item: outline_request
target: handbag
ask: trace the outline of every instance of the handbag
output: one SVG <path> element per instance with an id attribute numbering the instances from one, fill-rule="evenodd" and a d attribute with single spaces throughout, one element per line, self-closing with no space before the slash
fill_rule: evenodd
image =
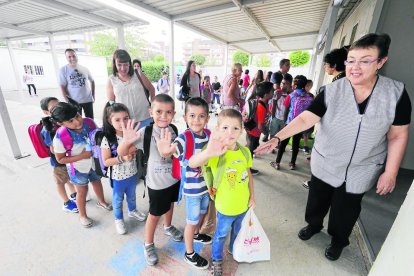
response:
<path id="1" fill-rule="evenodd" d="M 141 77 L 136 69 L 135 72 L 140 82 L 143 87 L 146 97 L 147 100 L 149 104 L 150 107 L 151 105 L 151 103 L 149 99 L 150 95 L 150 92 L 149 91 L 144 84 Z"/>
<path id="2" fill-rule="evenodd" d="M 250 263 L 260 261 L 265 261 L 270 260 L 270 244 L 269 240 L 264 231 L 260 223 L 252 209 L 250 208 L 247 212 L 242 222 L 240 230 L 235 240 L 233 247 L 233 258 L 238 262 L 245 262 Z"/>

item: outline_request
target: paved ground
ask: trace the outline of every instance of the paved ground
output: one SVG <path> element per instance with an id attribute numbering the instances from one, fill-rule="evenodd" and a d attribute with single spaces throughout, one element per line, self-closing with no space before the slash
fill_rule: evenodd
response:
<path id="1" fill-rule="evenodd" d="M 161 226 L 157 229 L 156 240 L 160 262 L 156 267 L 148 267 L 145 262 L 142 247 L 143 241 L 144 223 L 127 220 L 128 234 L 123 236 L 116 234 L 112 214 L 97 208 L 94 193 L 87 205 L 88 214 L 97 222 L 91 229 L 83 229 L 79 224 L 77 215 L 63 212 L 55 189 L 50 168 L 46 159 L 39 159 L 34 153 L 27 134 L 27 126 L 38 121 L 41 115 L 38 103 L 42 96 L 57 95 L 57 90 L 42 90 L 39 97 L 29 97 L 26 92 L 4 92 L 5 97 L 22 152 L 32 154 L 27 158 L 15 160 L 12 156 L 3 125 L 0 126 L 0 143 L 2 147 L 0 154 L 0 173 L 2 177 L 0 188 L 1 199 L 0 204 L 1 234 L 0 239 L 0 275 L 204 275 L 208 272 L 191 269 L 183 260 L 184 242 L 177 243 L 170 240 L 161 231 Z M 324 250 L 331 240 L 325 229 L 306 243 L 297 238 L 297 231 L 305 225 L 304 218 L 307 190 L 302 187 L 301 182 L 309 177 L 309 166 L 303 154 L 299 154 L 296 171 L 289 171 L 287 165 L 291 152 L 287 152 L 284 157 L 281 170 L 277 172 L 267 164 L 276 157 L 273 155 L 254 159 L 254 167 L 260 169 L 261 174 L 255 177 L 255 188 L 257 207 L 255 211 L 271 243 L 271 261 L 251 264 L 238 264 L 226 253 L 224 263 L 225 275 L 367 275 L 367 270 L 355 237 L 351 235 L 351 245 L 345 249 L 341 259 L 333 263 L 325 259 Z M 173 222 L 177 227 L 183 229 L 185 220 L 184 208 L 182 204 L 175 209 Z M 138 208 L 145 209 L 148 205 L 148 198 L 142 199 L 143 187 L 140 183 L 137 192 Z M 202 256 L 210 256 L 211 246 L 198 246 Z M 100 117 L 104 100 L 96 102 L 96 117 Z M 183 130 L 182 112 L 178 111 L 176 116 L 179 129 Z M 105 196 L 111 201 L 111 188 L 104 180 Z M 104 98 L 103 88 L 97 90 L 98 98 Z M 212 118 L 210 126 L 214 125 L 216 118 Z"/>

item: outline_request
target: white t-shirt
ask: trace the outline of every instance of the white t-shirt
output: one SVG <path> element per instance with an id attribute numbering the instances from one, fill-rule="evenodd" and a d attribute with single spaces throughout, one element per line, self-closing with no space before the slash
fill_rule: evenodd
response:
<path id="1" fill-rule="evenodd" d="M 87 80 L 91 82 L 94 81 L 89 71 L 86 67 L 79 65 L 76 66 L 76 68 L 73 68 L 68 65 L 64 65 L 60 70 L 59 77 L 59 84 L 67 87 L 70 98 L 80 103 L 88 103 L 94 101 L 92 94 L 91 88 Z"/>
<path id="2" fill-rule="evenodd" d="M 146 179 L 146 183 L 148 187 L 154 190 L 158 190 L 165 189 L 173 185 L 179 181 L 172 177 L 172 158 L 165 158 L 160 156 L 156 143 L 154 136 L 155 134 L 159 137 L 161 129 L 154 125 L 153 128 L 153 132 L 151 138 L 150 149 L 150 153 L 148 163 Z M 146 127 L 139 130 L 140 135 L 140 139 L 134 144 L 138 149 L 143 149 L 144 134 Z M 171 144 L 176 137 L 174 130 L 170 127 L 169 127 L 172 137 Z"/>
<path id="3" fill-rule="evenodd" d="M 114 165 L 112 167 L 112 179 L 117 180 L 123 180 L 128 178 L 137 174 L 137 170 L 136 159 L 134 158 L 130 161 L 124 161 L 123 163 Z M 103 137 L 101 144 L 101 148 L 104 149 L 110 149 L 110 146 L 106 137 Z M 122 141 L 122 137 L 117 136 L 117 138 L 118 146 Z"/>

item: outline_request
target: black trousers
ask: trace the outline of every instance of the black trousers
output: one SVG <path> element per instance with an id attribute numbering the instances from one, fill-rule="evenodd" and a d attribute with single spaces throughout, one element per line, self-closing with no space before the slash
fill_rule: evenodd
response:
<path id="1" fill-rule="evenodd" d="M 251 135 L 247 133 L 246 134 L 247 142 L 247 146 L 249 149 L 251 153 L 251 154 L 253 158 L 253 151 L 259 146 L 260 142 L 260 137 L 256 137 Z"/>
<path id="2" fill-rule="evenodd" d="M 81 103 L 79 104 L 84 113 L 84 117 L 88 117 L 89 118 L 94 119 L 93 104 L 93 102 L 90 102 L 86 103 Z M 82 110 L 78 111 L 81 112 L 81 111 Z"/>
<path id="3" fill-rule="evenodd" d="M 302 136 L 302 133 L 298 133 L 292 137 L 293 141 L 292 142 L 292 152 L 291 163 L 294 163 L 295 165 L 296 160 L 299 150 L 300 141 Z M 289 143 L 290 137 L 286 139 L 280 142 L 280 143 L 276 159 L 276 163 L 280 163 L 284 152 L 288 143 Z"/>
<path id="4" fill-rule="evenodd" d="M 30 96 L 31 94 L 31 87 L 33 87 L 34 92 L 35 96 L 37 93 L 36 88 L 34 84 L 27 84 L 27 85 L 29 92 Z"/>
<path id="5" fill-rule="evenodd" d="M 331 244 L 343 247 L 349 245 L 349 237 L 361 211 L 361 202 L 364 194 L 354 194 L 346 192 L 346 184 L 344 183 L 338 188 L 333 187 L 323 181 L 312 175 L 309 187 L 308 201 L 306 206 L 305 219 L 312 229 L 318 230 L 323 227 L 323 220 L 330 208 L 328 227 L 328 232 L 332 237 Z"/>

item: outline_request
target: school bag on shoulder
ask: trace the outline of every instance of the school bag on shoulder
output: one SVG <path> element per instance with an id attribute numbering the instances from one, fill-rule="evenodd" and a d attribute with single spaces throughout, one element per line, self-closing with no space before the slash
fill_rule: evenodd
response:
<path id="1" fill-rule="evenodd" d="M 33 146 L 39 158 L 45 158 L 50 157 L 50 151 L 49 147 L 45 144 L 42 138 L 41 133 L 43 126 L 42 121 L 39 122 L 41 123 L 30 125 L 28 128 L 28 133 L 31 140 Z"/>
<path id="2" fill-rule="evenodd" d="M 144 131 L 143 144 L 143 149 L 138 149 L 136 155 L 137 170 L 138 178 L 144 180 L 144 184 L 146 188 L 146 178 L 150 149 L 151 140 L 153 129 L 153 123 L 152 123 L 146 127 Z M 176 135 L 178 135 L 178 130 L 176 126 L 172 124 L 168 125 L 172 128 Z M 145 196 L 145 188 L 144 190 L 144 198 Z"/>
<path id="3" fill-rule="evenodd" d="M 172 164 L 172 175 L 175 179 L 180 180 L 180 187 L 179 192 L 178 203 L 181 199 L 182 195 L 182 191 L 185 177 L 188 166 L 189 160 L 193 155 L 195 151 L 195 138 L 193 132 L 188 129 L 184 131 L 185 141 L 184 139 L 185 144 L 183 148 L 183 154 L 182 161 L 175 157 L 173 157 Z M 209 138 L 212 132 L 205 128 L 204 131 Z"/>
<path id="4" fill-rule="evenodd" d="M 216 173 L 213 175 L 211 167 L 206 164 L 202 166 L 202 170 L 205 182 L 206 182 L 207 187 L 211 187 L 217 190 L 218 187 L 222 180 L 222 178 L 225 173 L 225 165 L 226 161 L 225 158 L 225 154 L 222 154 L 219 158 L 218 162 L 217 167 Z M 250 158 L 251 158 L 251 154 L 250 153 L 246 148 L 242 146 L 237 142 L 237 146 L 241 151 L 247 162 L 247 164 Z M 214 200 L 216 196 L 210 195 L 211 199 Z M 204 148 L 203 146 L 203 150 L 205 149 L 207 145 L 206 144 Z"/>
<path id="5" fill-rule="evenodd" d="M 61 141 L 66 151 L 66 156 L 70 157 L 71 155 L 71 151 L 73 147 L 73 141 L 67 128 L 62 126 L 55 132 L 58 134 Z M 83 118 L 83 121 L 87 124 L 89 128 L 89 132 L 95 129 L 96 129 L 96 125 L 94 121 L 92 119 L 88 118 Z M 75 175 L 75 171 L 73 163 L 70 163 L 70 169 L 71 175 Z"/>
<path id="6" fill-rule="evenodd" d="M 313 100 L 313 97 L 312 97 L 306 92 L 301 95 L 295 91 L 293 95 L 294 95 L 294 100 L 292 108 L 292 120 L 297 117 L 297 116 L 308 108 L 311 104 Z"/>
<path id="7" fill-rule="evenodd" d="M 243 123 L 245 129 L 250 131 L 257 127 L 257 123 L 255 118 L 256 116 L 257 110 L 257 106 L 259 103 L 266 107 L 265 103 L 256 99 L 250 99 L 245 106 L 244 115 L 243 113 L 244 118 Z"/>

